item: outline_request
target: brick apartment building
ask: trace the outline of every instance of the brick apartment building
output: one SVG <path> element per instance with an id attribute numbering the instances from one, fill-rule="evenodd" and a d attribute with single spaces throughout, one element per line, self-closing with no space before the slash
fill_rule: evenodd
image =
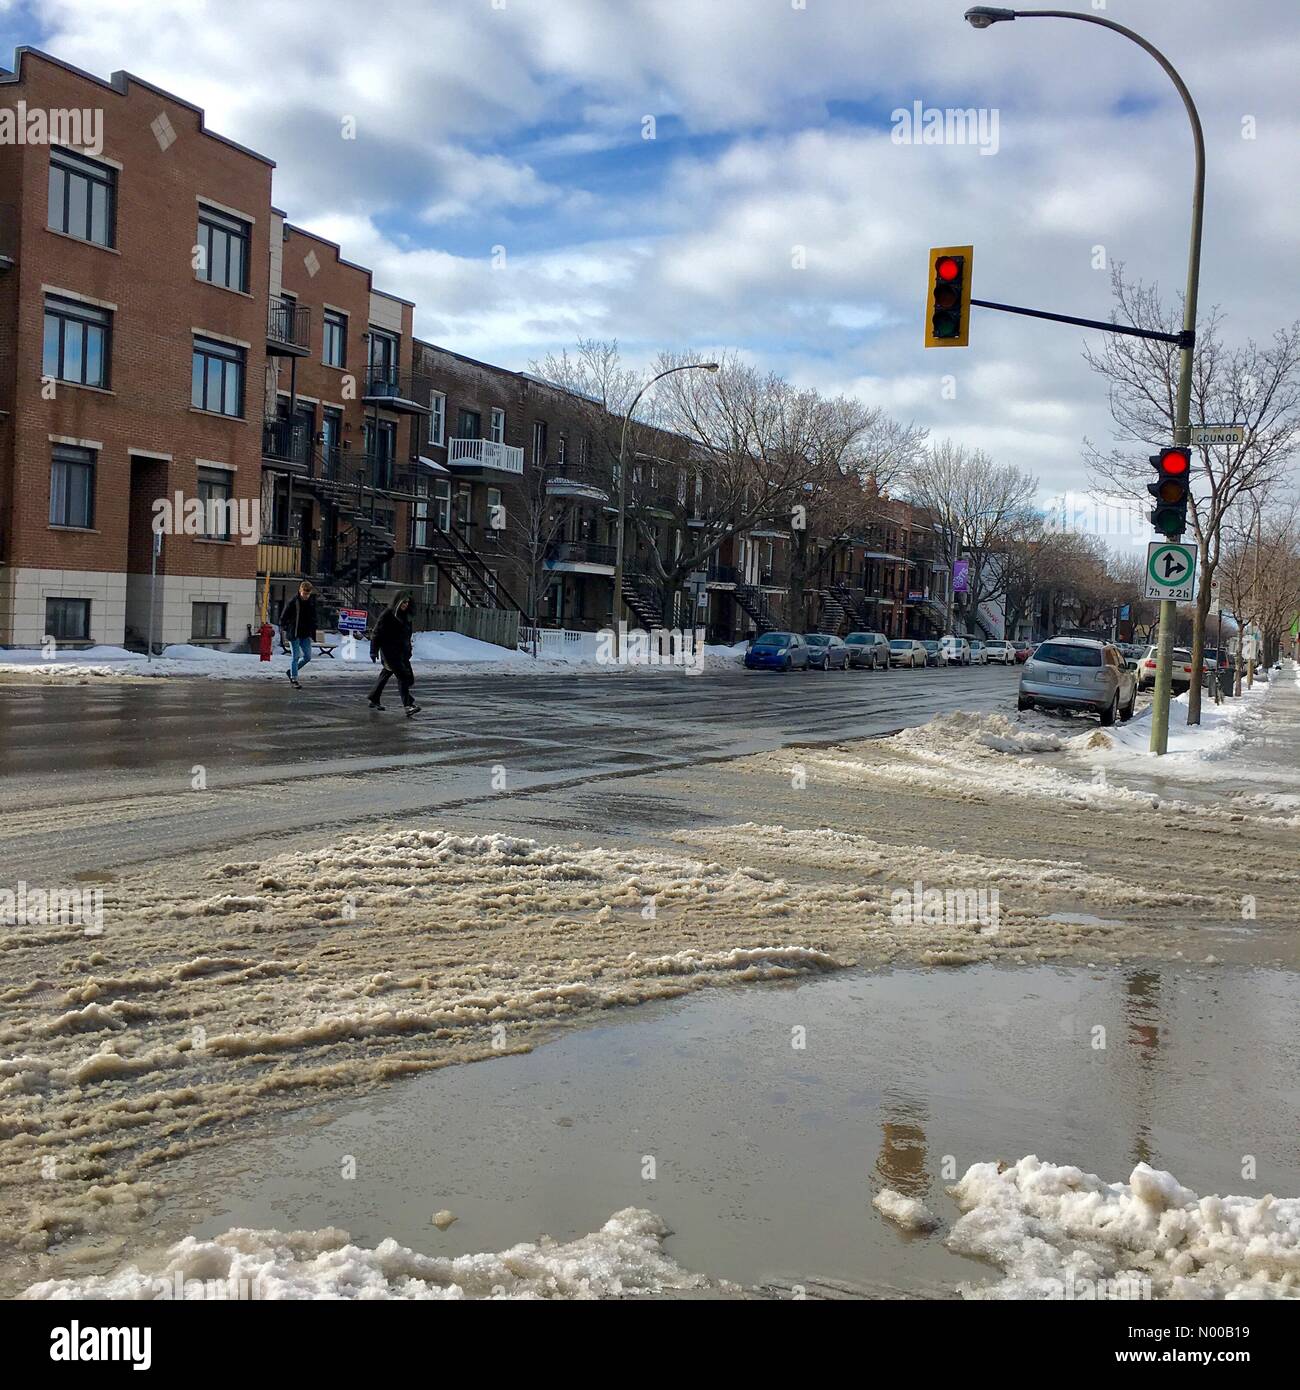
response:
<path id="1" fill-rule="evenodd" d="M 0 200 L 9 210 L 9 268 L 0 278 L 0 530 L 0 643 L 38 644 L 46 634 L 65 640 L 119 643 L 148 625 L 153 501 L 173 495 L 253 500 L 260 494 L 259 399 L 256 389 L 266 362 L 266 288 L 272 163 L 206 129 L 198 108 L 122 73 L 106 83 L 32 51 L 19 51 L 16 73 L 0 77 L 0 102 L 44 110 L 102 112 L 102 147 L 93 154 L 48 144 L 0 144 Z M 226 637 L 254 608 L 256 548 L 224 534 L 167 534 L 157 559 L 157 629 L 168 641 Z"/>
<path id="2" fill-rule="evenodd" d="M 84 121 L 80 141 L 0 144 L 0 646 L 60 643 L 243 645 L 259 623 L 264 598 L 272 621 L 302 576 L 315 580 L 328 606 L 378 610 L 400 589 L 412 593 L 420 626 L 454 627 L 465 610 L 543 625 L 596 630 L 613 622 L 619 422 L 587 400 L 528 374 L 480 362 L 413 336 L 413 304 L 374 287 L 370 270 L 346 260 L 340 247 L 292 223 L 272 203 L 272 161 L 207 130 L 200 109 L 122 72 L 105 82 L 34 50 L 19 50 L 14 74 L 0 74 L 0 108 L 98 113 L 99 127 Z M 624 617 L 634 624 L 703 625 L 717 642 L 788 624 L 923 635 L 941 623 L 945 564 L 934 553 L 932 528 L 907 505 L 881 498 L 877 522 L 834 554 L 798 615 L 790 610 L 790 533 L 780 525 L 729 535 L 687 580 L 681 570 L 717 521 L 685 440 L 636 426 L 628 455 Z M 154 508 L 175 498 L 246 508 L 253 530 L 212 520 L 168 528 L 155 549 Z M 664 595 L 664 571 L 683 584 Z"/>

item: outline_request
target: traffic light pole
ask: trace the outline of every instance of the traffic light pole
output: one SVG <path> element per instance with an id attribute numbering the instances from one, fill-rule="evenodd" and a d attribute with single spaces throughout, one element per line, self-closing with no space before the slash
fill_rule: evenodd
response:
<path id="1" fill-rule="evenodd" d="M 966 20 L 980 30 L 1002 21 L 1038 17 L 1070 19 L 1105 27 L 1133 41 L 1158 62 L 1176 88 L 1184 104 L 1192 128 L 1195 158 L 1191 229 L 1182 334 L 1178 336 L 1179 370 L 1174 419 L 1174 445 L 1187 447 L 1190 443 L 1190 401 L 1202 236 L 1205 175 L 1205 146 L 1199 113 L 1184 80 L 1163 53 L 1135 31 L 1113 21 L 1093 14 L 1056 10 L 1014 10 L 979 5 L 966 12 Z M 1161 756 L 1167 752 L 1172 663 L 1173 633 L 1176 608 L 1175 601 L 1161 601 L 1157 650 L 1157 668 L 1153 706 L 1150 751 Z M 1060 317 L 1035 313 L 1040 317 Z"/>

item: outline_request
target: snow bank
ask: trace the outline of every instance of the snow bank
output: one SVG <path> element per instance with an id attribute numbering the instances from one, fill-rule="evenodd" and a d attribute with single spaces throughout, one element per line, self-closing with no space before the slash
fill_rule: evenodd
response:
<path id="1" fill-rule="evenodd" d="M 935 1229 L 941 1222 L 920 1200 L 907 1197 L 887 1187 L 873 1198 L 872 1206 L 886 1218 L 908 1232 L 921 1233 Z"/>
<path id="2" fill-rule="evenodd" d="M 526 664 L 530 669 L 537 664 L 531 656 L 517 650 L 509 649 L 455 632 L 429 631 L 416 633 L 413 638 L 413 662 L 454 662 L 471 664 L 487 662 L 501 664 Z"/>
<path id="3" fill-rule="evenodd" d="M 662 1249 L 668 1230 L 660 1218 L 645 1210 L 628 1208 L 614 1214 L 598 1231 L 562 1244 L 547 1237 L 498 1252 L 445 1257 L 424 1255 L 387 1238 L 371 1250 L 351 1243 L 347 1233 L 337 1229 L 292 1233 L 236 1228 L 212 1239 L 185 1238 L 170 1249 L 159 1268 L 146 1271 L 133 1264 L 111 1275 L 46 1281 L 30 1286 L 21 1296 L 30 1300 L 116 1299 L 141 1301 L 180 1297 L 257 1298 L 272 1300 L 356 1299 L 377 1300 L 525 1299 L 589 1300 L 699 1286 L 707 1281 L 682 1270 Z"/>
<path id="4" fill-rule="evenodd" d="M 1241 697 L 1227 698 L 1219 705 L 1214 704 L 1207 691 L 1202 693 L 1201 724 L 1189 726 L 1186 721 L 1188 692 L 1171 700 L 1168 737 L 1168 756 L 1182 761 L 1218 759 L 1240 744 L 1262 719 L 1269 690 L 1268 685 L 1257 682 L 1248 690 L 1244 684 Z M 1151 710 L 1150 706 L 1127 724 L 1118 724 L 1098 734 L 1091 744 L 1092 751 L 1113 750 L 1124 757 L 1110 760 L 1139 762 L 1156 757 L 1150 752 Z"/>
<path id="5" fill-rule="evenodd" d="M 978 1298 L 1086 1298 L 1259 1299 L 1300 1297 L 1300 1198 L 1198 1196 L 1166 1173 L 1139 1162 L 1127 1183 L 1108 1183 L 1076 1167 L 1052 1165 L 1029 1155 L 1009 1168 L 992 1162 L 972 1165 L 950 1192 L 964 1213 L 946 1239 L 951 1250 L 998 1264 L 1006 1276 L 994 1285 L 963 1286 L 963 1296 Z"/>

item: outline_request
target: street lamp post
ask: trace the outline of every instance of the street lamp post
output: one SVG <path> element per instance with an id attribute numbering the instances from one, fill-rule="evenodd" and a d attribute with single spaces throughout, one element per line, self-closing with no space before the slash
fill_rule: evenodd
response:
<path id="1" fill-rule="evenodd" d="M 1174 423 L 1174 445 L 1187 446 L 1190 442 L 1190 399 L 1202 236 L 1205 175 L 1205 149 L 1200 117 L 1190 93 L 1178 71 L 1156 47 L 1137 33 L 1113 21 L 1091 14 L 1057 10 L 1019 10 L 979 6 L 966 11 L 965 18 L 976 29 L 985 29 L 998 22 L 1037 17 L 1072 19 L 1109 28 L 1134 42 L 1157 61 L 1174 84 L 1186 108 L 1193 135 L 1195 159 L 1191 229 Z M 1150 746 L 1150 751 L 1161 756 L 1167 752 L 1173 637 L 1176 609 L 1175 601 L 1162 600 L 1160 606 L 1156 677 Z"/>
<path id="2" fill-rule="evenodd" d="M 618 465 L 618 514 L 616 538 L 616 559 L 612 615 L 616 653 L 622 658 L 622 647 L 619 630 L 624 584 L 624 545 L 626 510 L 626 475 L 625 456 L 627 432 L 637 405 L 649 389 L 661 379 L 676 372 L 699 369 L 714 372 L 721 368 L 718 362 L 681 364 L 661 371 L 644 384 L 626 411 L 621 429 Z"/>

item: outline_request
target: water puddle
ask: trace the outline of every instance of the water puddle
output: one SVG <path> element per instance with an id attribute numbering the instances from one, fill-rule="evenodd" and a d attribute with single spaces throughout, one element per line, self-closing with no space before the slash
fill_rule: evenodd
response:
<path id="1" fill-rule="evenodd" d="M 218 1204 L 197 1231 L 212 1235 L 235 1225 L 299 1230 L 341 1225 L 365 1246 L 387 1237 L 436 1255 L 497 1250 L 545 1232 L 562 1239 L 593 1231 L 622 1206 L 650 1207 L 674 1229 L 667 1247 L 683 1267 L 751 1286 L 832 1283 L 870 1292 L 943 1293 L 988 1271 L 945 1250 L 941 1236 L 905 1237 L 873 1211 L 870 1199 L 884 1185 L 925 1200 L 947 1225 L 958 1215 L 943 1188 L 972 1162 L 1034 1154 L 1121 1181 L 1139 1159 L 1169 1170 L 1198 1192 L 1300 1195 L 1300 1154 L 1294 1142 L 1300 1089 L 1300 975 L 1263 969 L 1145 964 L 1116 969 L 976 966 L 957 970 L 845 973 L 787 987 L 720 989 L 558 1035 L 531 1054 L 431 1073 L 273 1139 L 240 1146 L 239 1170 L 217 1179 L 213 1153 L 175 1165 L 167 1177 Z M 458 1218 L 445 1232 L 431 1222 L 445 1208 Z M 1245 1154 L 1255 1155 L 1256 1179 L 1241 1178 Z"/>

